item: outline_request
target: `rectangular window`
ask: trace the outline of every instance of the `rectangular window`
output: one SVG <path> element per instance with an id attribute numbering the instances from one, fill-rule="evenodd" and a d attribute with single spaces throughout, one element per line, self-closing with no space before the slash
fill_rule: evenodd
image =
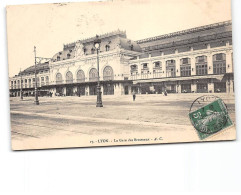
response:
<path id="1" fill-rule="evenodd" d="M 186 65 L 188 66 L 182 66 L 180 67 L 181 75 L 182 76 L 191 76 L 191 65 Z"/>
<path id="2" fill-rule="evenodd" d="M 196 75 L 206 75 L 207 73 L 207 64 L 196 64 Z"/>
<path id="3" fill-rule="evenodd" d="M 224 60 L 223 62 L 219 62 L 218 64 L 218 62 L 214 62 L 213 69 L 213 74 L 225 74 L 226 72 L 226 63 Z"/>

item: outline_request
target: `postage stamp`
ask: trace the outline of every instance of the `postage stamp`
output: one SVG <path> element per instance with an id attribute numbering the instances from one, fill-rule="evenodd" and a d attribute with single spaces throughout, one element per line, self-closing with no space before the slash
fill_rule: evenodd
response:
<path id="1" fill-rule="evenodd" d="M 198 104 L 202 104 L 199 102 L 207 102 L 211 100 L 215 100 L 203 106 L 194 111 L 189 112 L 189 117 L 193 125 L 197 132 L 200 139 L 202 140 L 224 129 L 233 125 L 233 124 L 228 113 L 227 107 L 226 106 L 222 99 L 219 98 L 215 96 L 210 96 L 212 97 L 206 96 L 204 96 L 197 99 Z"/>

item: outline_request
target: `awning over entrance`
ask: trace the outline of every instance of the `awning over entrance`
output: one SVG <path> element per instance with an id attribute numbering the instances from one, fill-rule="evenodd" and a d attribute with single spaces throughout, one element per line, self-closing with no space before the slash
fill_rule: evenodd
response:
<path id="1" fill-rule="evenodd" d="M 220 75 L 209 75 L 199 76 L 183 77 L 167 78 L 159 78 L 147 79 L 135 80 L 134 79 L 133 84 L 144 83 L 162 82 L 169 81 L 181 81 L 190 80 L 207 79 L 216 79 L 220 81 L 223 79 L 224 75 L 224 74 Z"/>

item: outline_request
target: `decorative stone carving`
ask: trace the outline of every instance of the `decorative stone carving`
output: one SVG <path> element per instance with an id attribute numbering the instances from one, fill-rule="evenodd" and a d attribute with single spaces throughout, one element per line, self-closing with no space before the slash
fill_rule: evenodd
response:
<path id="1" fill-rule="evenodd" d="M 85 55 L 84 50 L 84 45 L 79 41 L 77 41 L 75 45 L 74 51 L 75 53 L 75 57 L 83 57 Z"/>

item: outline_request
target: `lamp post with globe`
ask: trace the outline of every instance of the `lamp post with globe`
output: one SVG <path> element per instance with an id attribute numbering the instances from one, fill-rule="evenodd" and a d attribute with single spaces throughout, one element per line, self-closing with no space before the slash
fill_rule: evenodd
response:
<path id="1" fill-rule="evenodd" d="M 102 94 L 100 84 L 99 66 L 99 53 L 101 40 L 100 40 L 98 35 L 96 35 L 96 39 L 94 41 L 94 47 L 96 48 L 97 54 L 97 67 L 98 75 L 97 90 L 97 100 L 96 107 L 103 107 L 102 100 Z"/>

